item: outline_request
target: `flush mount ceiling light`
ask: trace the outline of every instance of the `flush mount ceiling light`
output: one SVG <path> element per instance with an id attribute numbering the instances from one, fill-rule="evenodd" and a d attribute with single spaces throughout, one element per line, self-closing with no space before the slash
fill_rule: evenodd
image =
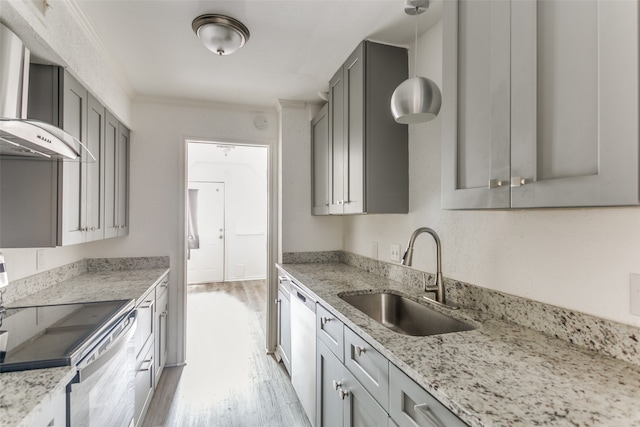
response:
<path id="1" fill-rule="evenodd" d="M 393 116 L 396 122 L 403 124 L 411 124 L 425 122 L 432 120 L 436 117 L 439 112 L 441 105 L 441 94 L 439 88 L 432 80 L 422 77 L 417 77 L 418 41 L 418 34 L 417 29 L 418 15 L 426 11 L 429 5 L 429 0 L 406 0 L 405 5 L 405 14 L 416 16 L 415 25 L 415 46 L 414 77 L 403 81 L 395 90 L 391 99 L 391 108 Z"/>
<path id="2" fill-rule="evenodd" d="M 207 48 L 220 56 L 232 54 L 244 45 L 249 39 L 250 33 L 246 26 L 236 19 L 227 16 L 216 14 L 205 14 L 193 19 L 192 26 L 193 30 Z"/>

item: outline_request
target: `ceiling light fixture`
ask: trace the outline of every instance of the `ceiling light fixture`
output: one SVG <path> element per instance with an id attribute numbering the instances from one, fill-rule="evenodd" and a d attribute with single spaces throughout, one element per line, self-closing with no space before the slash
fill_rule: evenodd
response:
<path id="1" fill-rule="evenodd" d="M 236 19 L 224 15 L 214 14 L 204 14 L 194 19 L 192 23 L 192 29 L 208 49 L 221 56 L 232 54 L 243 46 L 249 39 L 250 33 L 246 26 Z"/>
<path id="2" fill-rule="evenodd" d="M 439 112 L 441 105 L 441 93 L 436 83 L 426 77 L 417 77 L 418 41 L 418 15 L 426 11 L 429 6 L 429 0 L 405 0 L 405 14 L 416 16 L 415 25 L 415 46 L 414 77 L 404 81 L 397 87 L 392 95 L 391 102 L 391 108 L 393 116 L 396 122 L 403 124 L 411 124 L 425 122 L 432 120 L 436 117 Z"/>

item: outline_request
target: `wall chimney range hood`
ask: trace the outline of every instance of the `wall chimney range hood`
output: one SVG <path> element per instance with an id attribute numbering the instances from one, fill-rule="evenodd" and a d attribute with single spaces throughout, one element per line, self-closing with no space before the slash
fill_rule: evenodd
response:
<path id="1" fill-rule="evenodd" d="M 47 160 L 72 160 L 86 162 L 92 162 L 96 159 L 79 140 L 61 129 L 50 124 L 36 120 L 27 120 L 27 114 L 30 52 L 16 34 L 0 23 L 0 156 L 24 157 Z"/>

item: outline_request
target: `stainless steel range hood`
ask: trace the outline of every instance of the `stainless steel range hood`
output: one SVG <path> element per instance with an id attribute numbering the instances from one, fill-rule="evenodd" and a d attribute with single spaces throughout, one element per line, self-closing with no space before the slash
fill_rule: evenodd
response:
<path id="1" fill-rule="evenodd" d="M 7 156 L 37 158 L 45 160 L 73 160 L 87 162 L 95 161 L 95 158 L 79 140 L 61 129 L 50 124 L 39 121 L 27 119 L 27 113 L 30 52 L 16 35 L 4 25 L 0 24 L 0 156 Z"/>

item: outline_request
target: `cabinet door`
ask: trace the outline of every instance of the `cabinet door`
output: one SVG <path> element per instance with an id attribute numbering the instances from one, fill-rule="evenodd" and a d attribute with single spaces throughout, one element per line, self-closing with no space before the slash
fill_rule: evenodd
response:
<path id="1" fill-rule="evenodd" d="M 365 389 L 352 375 L 348 375 L 343 383 L 342 387 L 347 393 L 345 397 L 347 404 L 344 411 L 344 416 L 343 427 L 387 427 L 389 424 L 389 416 L 385 411 Z"/>
<path id="2" fill-rule="evenodd" d="M 291 331 L 290 308 L 290 301 L 288 295 L 279 290 L 278 293 L 278 327 L 277 331 L 278 347 L 279 352 L 287 372 L 291 373 L 291 363 L 290 359 L 291 349 Z"/>
<path id="3" fill-rule="evenodd" d="M 510 206 L 509 182 L 510 174 L 510 27 L 510 1 L 476 0 L 444 1 L 443 22 L 443 94 L 442 125 L 443 150 L 442 157 L 442 207 L 448 209 L 473 208 L 505 208 Z"/>
<path id="4" fill-rule="evenodd" d="M 329 212 L 332 214 L 342 214 L 345 199 L 344 188 L 344 176 L 345 124 L 344 94 L 345 86 L 342 67 L 341 67 L 330 81 L 329 104 L 329 126 L 330 170 L 330 201 Z"/>
<path id="5" fill-rule="evenodd" d="M 118 128 L 119 130 L 117 156 L 117 186 L 116 209 L 116 213 L 118 225 L 118 236 L 128 235 L 129 205 L 128 207 L 129 196 L 129 161 L 130 139 L 130 133 L 128 129 L 120 123 Z"/>
<path id="6" fill-rule="evenodd" d="M 343 168 L 344 182 L 343 181 L 344 193 L 343 212 L 346 214 L 363 213 L 365 205 L 364 196 L 364 162 L 365 158 L 364 131 L 364 110 L 365 96 L 364 89 L 365 85 L 364 70 L 365 66 L 364 43 L 361 43 L 357 49 L 350 55 L 344 65 L 344 106 L 346 110 L 345 125 L 345 132 Z"/>
<path id="7" fill-rule="evenodd" d="M 529 0 L 512 2 L 512 149 L 512 207 L 540 207 L 630 205 L 638 203 L 638 164 L 639 160 L 638 105 L 638 25 L 639 7 L 636 1 L 549 1 L 539 2 Z"/>
<path id="8" fill-rule="evenodd" d="M 102 239 L 104 232 L 104 211 L 103 207 L 104 195 L 104 169 L 102 164 L 105 139 L 105 109 L 93 96 L 89 95 L 88 100 L 87 129 L 87 140 L 86 145 L 89 150 L 96 158 L 95 162 L 84 163 L 84 167 L 86 187 L 85 199 L 86 209 L 86 225 L 87 231 L 86 240 L 90 241 Z"/>
<path id="9" fill-rule="evenodd" d="M 319 427 L 332 427 L 343 426 L 344 408 L 343 396 L 340 394 L 341 386 L 345 381 L 348 373 L 342 364 L 322 342 L 318 340 L 317 347 L 317 361 L 316 365 L 317 373 L 317 385 L 316 400 L 317 398 L 316 425 Z"/>
<path id="10" fill-rule="evenodd" d="M 85 171 L 86 163 L 74 161 L 63 161 L 61 170 L 62 190 L 59 195 L 61 206 L 61 226 L 59 230 L 60 244 L 66 245 L 84 242 L 86 238 L 86 231 L 87 223 L 84 196 L 86 192 L 86 175 Z M 85 142 L 87 137 L 87 109 L 88 95 L 86 89 L 67 72 L 64 72 L 63 83 L 63 92 L 62 129 L 69 133 L 80 141 Z"/>
<path id="11" fill-rule="evenodd" d="M 106 117 L 105 135 L 104 166 L 104 183 L 105 181 L 104 191 L 105 195 L 104 200 L 104 214 L 105 230 L 104 234 L 105 238 L 115 237 L 118 235 L 116 207 L 117 187 L 118 189 L 117 180 L 118 176 L 116 166 L 117 160 L 118 140 L 119 132 L 117 119 L 111 113 L 107 112 Z"/>
<path id="12" fill-rule="evenodd" d="M 156 324 L 154 340 L 155 350 L 155 358 L 154 356 L 155 369 L 154 373 L 155 377 L 155 385 L 157 385 L 163 370 L 166 364 L 167 350 L 167 317 L 169 312 L 168 309 L 168 276 L 166 276 L 156 288 L 155 320 Z"/>
<path id="13" fill-rule="evenodd" d="M 311 121 L 311 142 L 312 164 L 312 215 L 325 215 L 329 214 L 329 187 L 330 183 L 329 174 L 329 128 L 328 105 L 327 103 Z"/>
<path id="14" fill-rule="evenodd" d="M 152 343 L 148 343 L 140 354 L 136 359 L 135 388 L 135 407 L 134 418 L 136 427 L 141 425 L 152 397 L 154 388 L 154 351 Z"/>

